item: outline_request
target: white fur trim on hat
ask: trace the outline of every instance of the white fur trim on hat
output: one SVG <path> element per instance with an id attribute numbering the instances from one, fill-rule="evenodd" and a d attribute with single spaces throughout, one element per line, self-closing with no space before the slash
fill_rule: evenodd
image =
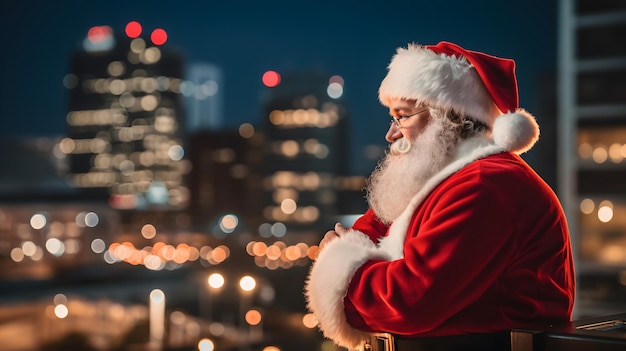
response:
<path id="1" fill-rule="evenodd" d="M 515 113 L 510 113 L 499 116 L 495 121 L 493 127 L 492 136 L 495 144 L 500 146 L 509 151 L 514 153 L 521 154 L 531 149 L 533 145 L 537 142 L 540 132 L 539 127 L 534 117 L 529 113 L 522 109 L 518 109 Z"/>
<path id="2" fill-rule="evenodd" d="M 379 100 L 384 105 L 388 107 L 392 98 L 409 99 L 435 107 L 452 109 L 457 112 L 481 121 L 491 127 L 496 117 L 501 114 L 486 89 L 477 72 L 464 56 L 438 54 L 422 46 L 412 44 L 405 48 L 398 48 L 388 67 L 388 73 L 381 83 L 379 90 Z"/>

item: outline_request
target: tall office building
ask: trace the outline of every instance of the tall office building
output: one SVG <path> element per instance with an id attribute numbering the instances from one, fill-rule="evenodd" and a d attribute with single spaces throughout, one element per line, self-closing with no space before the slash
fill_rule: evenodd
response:
<path id="1" fill-rule="evenodd" d="M 569 222 L 576 259 L 578 278 L 578 291 L 575 311 L 576 317 L 611 314 L 626 307 L 626 296 L 624 288 L 626 284 L 626 154 L 626 46 L 621 44 L 626 32 L 626 3 L 622 1 L 598 0 L 560 0 L 559 55 L 559 165 L 558 169 L 559 193 L 564 205 Z"/>
<path id="2" fill-rule="evenodd" d="M 183 83 L 183 63 L 180 55 L 166 49 L 167 33 L 158 28 L 143 36 L 144 28 L 137 22 L 130 22 L 122 33 L 118 33 L 108 26 L 97 26 L 90 29 L 83 43 L 83 48 L 74 54 L 71 60 L 70 72 L 63 81 L 69 91 L 69 112 L 67 116 L 67 137 L 60 142 L 59 147 L 69 158 L 69 178 L 75 187 L 92 189 L 91 193 L 107 198 L 112 208 L 125 209 L 140 209 L 157 207 L 169 209 L 184 209 L 188 203 L 189 193 L 183 178 L 190 167 L 184 156 L 184 144 L 182 138 L 183 123 L 180 94 Z"/>
<path id="3" fill-rule="evenodd" d="M 347 112 L 341 100 L 343 88 L 343 79 L 338 76 L 331 77 L 321 72 L 298 72 L 280 76 L 278 72 L 268 71 L 264 76 L 264 83 L 270 88 L 264 110 L 266 138 L 264 173 L 264 186 L 267 194 L 263 215 L 270 224 L 281 223 L 286 229 L 295 231 L 313 229 L 317 231 L 335 223 L 339 215 L 343 214 L 344 203 L 340 197 L 347 194 L 346 189 L 357 193 L 364 185 L 363 177 L 348 177 L 348 158 L 346 132 Z"/>

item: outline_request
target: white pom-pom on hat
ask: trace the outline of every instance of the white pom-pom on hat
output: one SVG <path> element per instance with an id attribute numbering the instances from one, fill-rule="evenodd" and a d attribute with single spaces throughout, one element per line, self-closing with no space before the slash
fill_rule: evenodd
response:
<path id="1" fill-rule="evenodd" d="M 522 109 L 518 109 L 513 113 L 504 114 L 495 119 L 492 131 L 492 136 L 495 143 L 506 150 L 517 154 L 521 154 L 531 149 L 533 145 L 537 142 L 540 132 L 539 127 L 534 117 L 529 113 Z"/>

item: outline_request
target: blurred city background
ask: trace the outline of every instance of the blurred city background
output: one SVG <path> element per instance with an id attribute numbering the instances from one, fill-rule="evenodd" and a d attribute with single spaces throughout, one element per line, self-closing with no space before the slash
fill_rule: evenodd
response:
<path id="1" fill-rule="evenodd" d="M 1 86 L 2 126 L 0 130 L 0 351 L 49 350 L 191 350 L 333 351 L 338 349 L 321 337 L 301 291 L 320 238 L 338 221 L 348 224 L 365 209 L 364 181 L 386 149 L 387 112 L 377 101 L 377 87 L 396 48 L 411 42 L 432 44 L 445 39 L 468 48 L 517 59 L 521 106 L 535 115 L 543 131 L 537 147 L 523 156 L 555 190 L 562 201 L 570 223 L 578 276 L 575 319 L 626 312 L 626 46 L 619 44 L 626 33 L 626 0 L 435 2 L 390 1 L 384 3 L 271 1 L 267 2 L 147 1 L 3 1 L 0 5 L 3 73 Z"/>

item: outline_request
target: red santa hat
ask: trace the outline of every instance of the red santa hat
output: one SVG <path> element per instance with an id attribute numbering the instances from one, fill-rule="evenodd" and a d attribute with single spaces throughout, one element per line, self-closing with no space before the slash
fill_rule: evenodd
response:
<path id="1" fill-rule="evenodd" d="M 508 150 L 521 153 L 531 148 L 538 138 L 539 130 L 533 116 L 519 108 L 517 80 L 515 74 L 515 61 L 511 59 L 501 58 L 479 52 L 466 50 L 455 44 L 447 42 L 441 42 L 435 45 L 426 46 L 411 44 L 406 48 L 398 48 L 388 67 L 388 73 L 379 87 L 379 99 L 383 105 L 388 106 L 392 98 L 416 100 L 418 104 L 423 104 L 436 108 L 452 109 L 460 114 L 485 123 L 492 129 L 494 141 Z"/>

